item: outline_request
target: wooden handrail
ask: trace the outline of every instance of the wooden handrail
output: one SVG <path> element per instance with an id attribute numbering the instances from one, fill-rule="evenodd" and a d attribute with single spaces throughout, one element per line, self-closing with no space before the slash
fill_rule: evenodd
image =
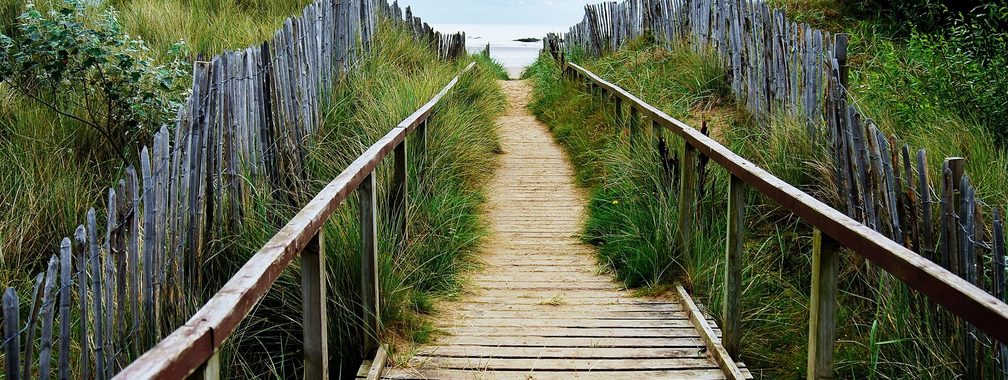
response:
<path id="1" fill-rule="evenodd" d="M 309 340 L 306 332 L 306 340 L 322 346 L 314 348 L 321 351 L 321 363 L 312 363 L 325 374 L 325 333 L 324 296 L 325 267 L 321 230 L 329 216 L 365 181 L 374 182 L 373 171 L 384 158 L 403 144 L 408 134 L 419 128 L 419 133 L 426 133 L 426 122 L 444 96 L 458 84 L 460 76 L 470 71 L 476 65 L 472 62 L 429 101 L 371 146 L 324 188 L 284 227 L 270 240 L 199 310 L 184 324 L 119 373 L 114 379 L 178 379 L 186 377 L 201 369 L 212 372 L 220 368 L 216 352 L 297 255 L 310 248 L 313 261 L 317 255 L 322 264 L 309 266 L 322 272 L 317 276 L 322 285 L 321 294 L 304 281 L 302 290 L 306 295 L 321 296 L 321 327 L 315 322 L 313 327 L 319 328 Z"/>
<path id="2" fill-rule="evenodd" d="M 1008 305 L 967 281 L 842 213 L 766 171 L 695 129 L 645 102 L 616 85 L 605 80 L 575 63 L 566 63 L 564 67 L 565 74 L 586 79 L 589 84 L 603 89 L 659 125 L 683 138 L 687 150 L 696 150 L 724 168 L 734 177 L 798 216 L 837 243 L 868 259 L 879 267 L 902 280 L 908 286 L 924 294 L 956 315 L 1003 343 L 1008 342 Z M 833 254 L 825 254 L 831 260 Z M 830 303 L 836 300 L 823 300 Z"/>

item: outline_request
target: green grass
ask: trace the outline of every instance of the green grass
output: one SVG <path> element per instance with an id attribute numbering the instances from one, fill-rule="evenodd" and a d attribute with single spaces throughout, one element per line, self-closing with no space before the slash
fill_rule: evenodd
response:
<path id="1" fill-rule="evenodd" d="M 629 130 L 614 125 L 613 109 L 561 78 L 555 62 L 544 56 L 526 73 L 535 84 L 531 110 L 548 125 L 574 161 L 578 180 L 593 192 L 583 238 L 599 247 L 600 261 L 614 269 L 618 278 L 631 286 L 656 287 L 680 280 L 711 310 L 721 310 L 727 174 L 713 163 L 706 168 L 706 184 L 699 202 L 692 252 L 684 252 L 676 241 L 678 206 L 677 181 L 676 159 L 683 146 L 678 138 L 663 133 L 664 150 L 655 144 L 656 136 L 646 132 L 631 140 Z M 828 203 L 838 205 L 842 200 L 828 180 L 832 174 L 830 154 L 825 147 L 810 142 L 801 122 L 781 117 L 758 123 L 732 101 L 724 72 L 715 60 L 679 45 L 667 50 L 639 40 L 615 54 L 598 59 L 571 59 L 674 116 L 698 128 L 706 122 L 713 138 L 781 178 Z M 747 203 L 747 239 L 744 244 L 742 298 L 742 358 L 759 378 L 774 379 L 804 377 L 811 262 L 811 229 L 770 201 L 750 192 Z M 844 378 L 952 378 L 962 371 L 948 337 L 936 332 L 919 299 L 897 280 L 867 264 L 864 259 L 846 252 L 842 254 L 838 307 L 837 374 Z M 907 93 L 905 88 L 880 86 L 872 81 L 897 76 L 896 69 L 859 64 L 852 75 L 856 100 L 888 133 L 897 133 L 913 146 L 925 146 L 931 151 L 932 169 L 946 155 L 969 153 L 972 161 L 971 177 L 981 182 L 992 205 L 1002 204 L 1005 157 L 980 128 L 969 127 L 948 110 L 937 109 L 916 113 L 913 125 L 897 125 L 891 100 Z"/>
<path id="2" fill-rule="evenodd" d="M 504 66 L 489 56 L 482 54 L 473 54 L 470 56 L 482 66 L 487 68 L 491 71 L 495 78 L 502 80 L 506 80 L 510 79 L 507 71 Z"/>

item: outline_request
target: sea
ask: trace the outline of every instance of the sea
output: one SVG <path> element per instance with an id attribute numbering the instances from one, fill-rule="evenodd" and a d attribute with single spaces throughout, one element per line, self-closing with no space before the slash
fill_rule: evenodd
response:
<path id="1" fill-rule="evenodd" d="M 534 38 L 541 39 L 549 33 L 561 33 L 567 31 L 568 26 L 552 25 L 525 25 L 503 24 L 436 24 L 431 26 L 444 33 L 453 33 L 457 31 L 464 31 L 467 37 L 466 46 L 471 53 L 481 52 L 489 42 L 491 57 L 504 66 L 513 78 L 517 78 L 525 68 L 533 63 L 537 58 L 542 47 L 542 42 L 520 42 L 515 40 L 525 38 Z"/>

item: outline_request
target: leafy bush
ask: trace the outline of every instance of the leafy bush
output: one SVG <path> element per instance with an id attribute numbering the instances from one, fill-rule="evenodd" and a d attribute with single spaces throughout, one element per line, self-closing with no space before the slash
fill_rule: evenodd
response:
<path id="1" fill-rule="evenodd" d="M 867 0 L 858 4 L 862 11 L 871 10 L 883 16 L 876 25 L 897 38 L 900 45 L 895 55 L 886 51 L 888 41 L 875 41 L 883 50 L 869 53 L 867 60 L 884 62 L 886 75 L 881 82 L 888 86 L 896 86 L 914 96 L 895 100 L 899 112 L 911 114 L 934 107 L 950 111 L 962 119 L 982 126 L 995 137 L 999 146 L 1008 143 L 1008 79 L 1001 72 L 1008 64 L 1008 56 L 1004 53 L 1008 47 L 1008 0 L 966 1 L 927 0 L 899 1 Z"/>
<path id="2" fill-rule="evenodd" d="M 94 12 L 79 0 L 65 0 L 44 14 L 29 2 L 17 21 L 16 29 L 12 35 L 0 34 L 0 79 L 19 94 L 35 101 L 66 118 L 76 121 L 101 135 L 109 152 L 125 158 L 125 152 L 130 151 L 137 141 L 149 135 L 149 130 L 170 122 L 182 96 L 181 81 L 187 74 L 180 58 L 185 45 L 177 44 L 173 50 L 175 58 L 162 65 L 153 64 L 144 41 L 132 38 L 124 33 L 113 11 Z"/>

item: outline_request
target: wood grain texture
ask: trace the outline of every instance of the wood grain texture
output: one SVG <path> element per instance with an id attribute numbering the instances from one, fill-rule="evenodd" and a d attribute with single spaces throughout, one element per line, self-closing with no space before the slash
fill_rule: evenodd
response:
<path id="1" fill-rule="evenodd" d="M 436 327 L 444 334 L 435 343 L 419 348 L 412 358 L 387 369 L 384 377 L 393 379 L 458 378 L 639 378 L 643 377 L 721 379 L 726 378 L 681 304 L 674 298 L 636 298 L 597 269 L 592 248 L 577 241 L 587 196 L 573 184 L 573 172 L 562 150 L 554 143 L 547 129 L 524 109 L 529 97 L 527 82 L 502 82 L 511 103 L 510 111 L 498 120 L 504 154 L 490 186 L 486 213 L 492 231 L 480 258 L 483 268 L 471 275 L 472 286 L 462 298 L 440 308 L 446 311 L 436 319 Z"/>

